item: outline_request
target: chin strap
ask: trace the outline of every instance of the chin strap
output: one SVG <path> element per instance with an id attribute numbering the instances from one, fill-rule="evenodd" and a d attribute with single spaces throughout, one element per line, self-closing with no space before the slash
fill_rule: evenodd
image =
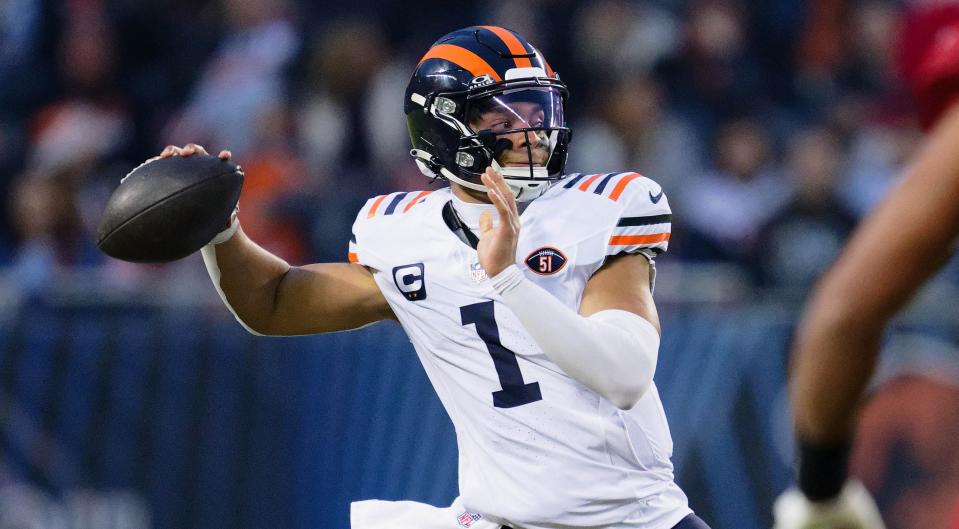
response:
<path id="1" fill-rule="evenodd" d="M 503 175 L 509 188 L 513 191 L 514 197 L 518 202 L 528 202 L 540 196 L 549 188 L 548 174 L 546 167 L 533 167 L 533 178 L 542 178 L 543 182 L 530 182 L 527 180 L 523 181 L 521 185 L 511 182 L 510 177 L 518 177 L 527 178 L 530 174 L 529 168 L 513 167 L 503 167 L 494 159 L 491 166 L 498 172 Z"/>
<path id="2" fill-rule="evenodd" d="M 520 202 L 530 201 L 540 196 L 549 188 L 548 173 L 546 167 L 533 167 L 533 178 L 542 178 L 543 182 L 532 182 L 527 185 L 528 180 L 519 185 L 510 181 L 509 177 L 528 178 L 530 174 L 529 168 L 509 167 L 503 167 L 494 159 L 490 165 L 506 178 L 506 183 L 513 193 L 515 199 Z M 421 172 L 430 179 L 444 178 L 469 189 L 485 193 L 489 190 L 485 185 L 469 182 L 451 172 L 436 161 L 433 155 L 426 151 L 418 149 L 412 149 L 410 153 Z"/>

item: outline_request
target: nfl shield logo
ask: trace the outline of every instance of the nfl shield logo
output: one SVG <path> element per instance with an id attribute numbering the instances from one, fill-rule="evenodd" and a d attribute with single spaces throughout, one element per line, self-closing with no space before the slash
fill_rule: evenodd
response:
<path id="1" fill-rule="evenodd" d="M 472 526 L 475 522 L 482 518 L 482 516 L 478 514 L 469 512 L 465 512 L 457 517 L 458 524 L 463 527 L 468 528 Z"/>
<path id="2" fill-rule="evenodd" d="M 485 271 L 482 267 L 479 262 L 470 265 L 469 275 L 471 280 L 475 282 L 480 282 L 487 278 L 487 275 Z"/>

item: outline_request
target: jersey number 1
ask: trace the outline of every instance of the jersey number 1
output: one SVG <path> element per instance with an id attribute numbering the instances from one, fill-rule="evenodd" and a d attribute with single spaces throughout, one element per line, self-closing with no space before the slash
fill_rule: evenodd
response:
<path id="1" fill-rule="evenodd" d="M 504 408 L 511 408 L 542 400 L 542 396 L 538 382 L 524 383 L 520 369 L 514 352 L 501 345 L 498 328 L 494 316 L 494 301 L 486 301 L 461 307 L 461 319 L 464 326 L 474 324 L 477 334 L 485 343 L 489 352 L 492 357 L 502 390 L 493 392 L 493 402 L 495 407 Z"/>

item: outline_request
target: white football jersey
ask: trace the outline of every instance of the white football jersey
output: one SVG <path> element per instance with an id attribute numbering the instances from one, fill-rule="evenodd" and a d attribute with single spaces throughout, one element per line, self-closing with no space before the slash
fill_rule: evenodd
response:
<path id="1" fill-rule="evenodd" d="M 411 340 L 431 382 L 454 424 L 459 448 L 459 485 L 463 507 L 490 520 L 519 529 L 607 526 L 629 520 L 649 529 L 669 529 L 690 512 L 685 495 L 673 482 L 672 443 L 659 395 L 654 385 L 631 411 L 621 411 L 600 395 L 575 380 L 550 361 L 490 285 L 478 261 L 476 251 L 457 236 L 443 220 L 443 210 L 451 200 L 450 188 L 429 192 L 394 193 L 370 199 L 358 214 L 350 247 L 350 260 L 367 266 Z M 523 210 L 516 262 L 526 276 L 577 312 L 585 284 L 610 255 L 641 252 L 650 256 L 666 250 L 670 232 L 670 209 L 660 186 L 637 173 L 568 175 Z"/>

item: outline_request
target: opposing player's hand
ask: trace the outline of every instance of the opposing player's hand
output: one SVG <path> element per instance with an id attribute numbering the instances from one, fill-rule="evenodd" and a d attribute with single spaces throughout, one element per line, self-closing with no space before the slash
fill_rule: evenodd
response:
<path id="1" fill-rule="evenodd" d="M 492 213 L 484 212 L 480 218 L 480 239 L 477 249 L 479 261 L 488 276 L 493 277 L 515 262 L 517 244 L 520 228 L 519 215 L 514 196 L 502 176 L 490 167 L 482 176 L 482 182 L 488 189 L 487 195 L 495 206 L 499 220 L 494 227 Z"/>
<path id="2" fill-rule="evenodd" d="M 204 147 L 201 146 L 194 143 L 190 143 L 182 147 L 171 145 L 166 146 L 159 156 L 161 158 L 166 158 L 174 156 L 181 156 L 185 157 L 197 154 L 208 154 Z M 230 160 L 232 155 L 230 151 L 226 150 L 219 151 L 218 157 L 222 160 Z"/>
<path id="3" fill-rule="evenodd" d="M 773 507 L 774 529 L 885 529 L 877 507 L 871 495 L 860 482 L 852 480 L 847 482 L 839 496 L 834 500 L 827 502 L 811 502 L 802 492 L 795 488 L 790 488 L 778 497 Z"/>

